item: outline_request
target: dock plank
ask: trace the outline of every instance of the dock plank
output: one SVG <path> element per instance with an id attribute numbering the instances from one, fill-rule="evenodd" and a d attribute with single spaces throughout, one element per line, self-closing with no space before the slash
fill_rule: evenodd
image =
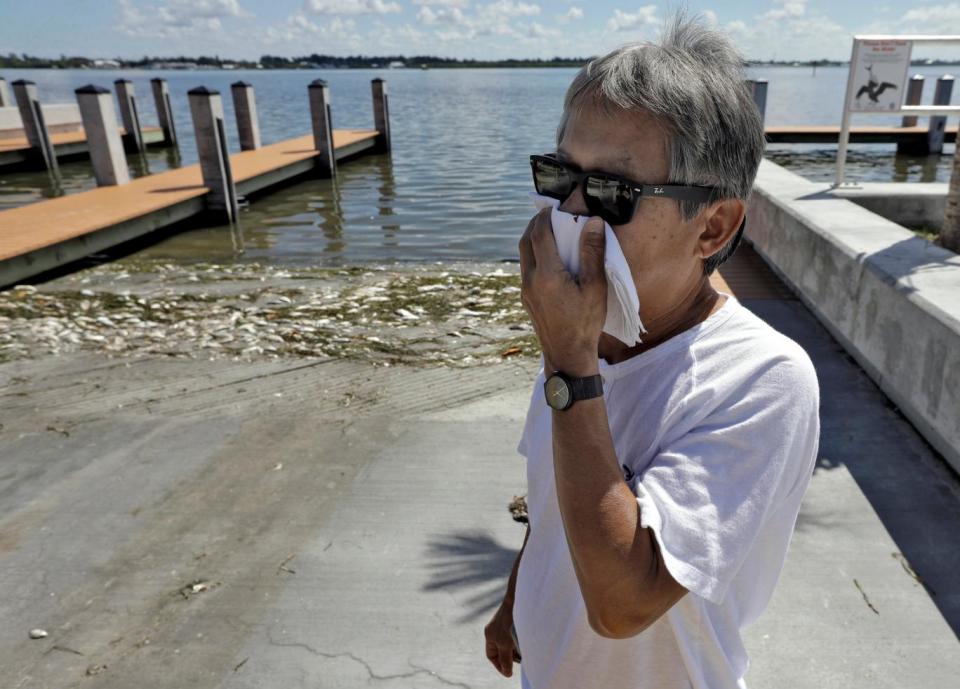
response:
<path id="1" fill-rule="evenodd" d="M 838 143 L 841 128 L 837 125 L 773 125 L 765 127 L 766 139 L 771 143 Z M 920 141 L 926 139 L 928 132 L 926 124 L 911 127 L 889 126 L 850 126 L 850 143 L 896 143 L 900 141 Z M 944 139 L 947 143 L 956 141 L 958 126 L 947 126 Z"/>
<path id="2" fill-rule="evenodd" d="M 93 189 L 0 212 L 0 261 L 4 261 L 130 221 L 205 195 L 209 190 L 203 185 L 199 164 L 135 179 L 127 184 Z M 235 182 L 248 181 L 317 156 L 312 136 L 308 135 L 230 156 Z M 378 135 L 376 131 L 362 130 L 335 130 L 334 145 L 338 155 L 363 142 L 372 142 Z"/>
<path id="3" fill-rule="evenodd" d="M 77 131 L 56 133 L 49 135 L 54 148 L 86 143 L 86 133 L 82 129 Z M 25 137 L 11 137 L 9 138 L 0 138 L 0 153 L 20 153 L 28 151 L 32 148 Z M 150 135 L 163 132 L 160 127 L 143 127 L 141 131 L 145 135 Z M 122 137 L 127 132 L 122 126 L 117 129 Z"/>

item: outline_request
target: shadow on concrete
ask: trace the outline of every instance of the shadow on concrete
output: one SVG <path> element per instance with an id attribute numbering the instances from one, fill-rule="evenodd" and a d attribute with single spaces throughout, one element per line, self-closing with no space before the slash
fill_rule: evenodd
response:
<path id="1" fill-rule="evenodd" d="M 866 257 L 876 268 L 880 268 L 885 275 L 898 279 L 907 277 L 923 272 L 947 269 L 956 270 L 960 264 L 957 254 L 939 246 L 919 236 L 913 236 L 895 243 L 880 251 L 870 254 Z M 905 289 L 913 292 L 913 287 L 905 284 Z"/>
<path id="2" fill-rule="evenodd" d="M 821 391 L 821 438 L 819 456 L 815 472 L 846 467 L 900 550 L 890 556 L 913 568 L 954 633 L 960 638 L 960 528 L 960 480 L 943 458 L 924 441 L 915 429 L 800 302 L 775 300 L 744 300 L 745 305 L 777 329 L 798 342 L 807 351 L 817 370 Z M 821 519 L 813 523 L 808 516 L 798 519 L 797 530 L 843 528 L 842 524 Z"/>
<path id="3" fill-rule="evenodd" d="M 456 621 L 462 624 L 473 623 L 485 616 L 491 616 L 503 599 L 510 573 L 520 549 L 501 545 L 486 531 L 478 529 L 433 536 L 428 544 L 425 555 L 428 567 L 431 571 L 431 580 L 421 590 L 430 592 L 443 591 L 464 591 L 469 595 L 462 602 L 466 613 Z"/>

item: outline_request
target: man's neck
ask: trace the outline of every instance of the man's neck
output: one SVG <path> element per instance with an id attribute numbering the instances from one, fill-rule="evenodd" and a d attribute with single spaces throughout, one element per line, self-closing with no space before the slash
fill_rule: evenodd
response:
<path id="1" fill-rule="evenodd" d="M 707 277 L 703 276 L 677 304 L 644 324 L 647 332 L 642 337 L 642 342 L 632 347 L 628 347 L 615 338 L 605 333 L 601 335 L 598 352 L 600 358 L 604 359 L 610 364 L 615 364 L 630 358 L 650 349 L 682 333 L 703 321 L 723 305 L 726 298 L 718 293 L 711 285 Z"/>

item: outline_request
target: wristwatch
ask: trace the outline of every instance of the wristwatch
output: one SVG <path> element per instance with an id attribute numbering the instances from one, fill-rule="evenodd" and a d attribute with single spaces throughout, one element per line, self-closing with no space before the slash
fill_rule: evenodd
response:
<path id="1" fill-rule="evenodd" d="M 556 371 L 544 381 L 545 396 L 548 405 L 557 410 L 567 410 L 575 401 L 589 399 L 602 396 L 603 392 L 602 382 L 603 380 L 601 374 L 578 378 L 572 378 L 559 371 Z"/>

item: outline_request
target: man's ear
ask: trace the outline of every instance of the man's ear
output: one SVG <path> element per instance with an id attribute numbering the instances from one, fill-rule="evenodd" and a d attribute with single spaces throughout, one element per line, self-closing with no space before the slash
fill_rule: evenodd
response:
<path id="1" fill-rule="evenodd" d="M 724 199 L 714 203 L 705 210 L 705 223 L 704 228 L 699 237 L 697 245 L 700 258 L 705 260 L 716 253 L 727 244 L 739 228 L 745 216 L 746 205 L 742 199 Z"/>

